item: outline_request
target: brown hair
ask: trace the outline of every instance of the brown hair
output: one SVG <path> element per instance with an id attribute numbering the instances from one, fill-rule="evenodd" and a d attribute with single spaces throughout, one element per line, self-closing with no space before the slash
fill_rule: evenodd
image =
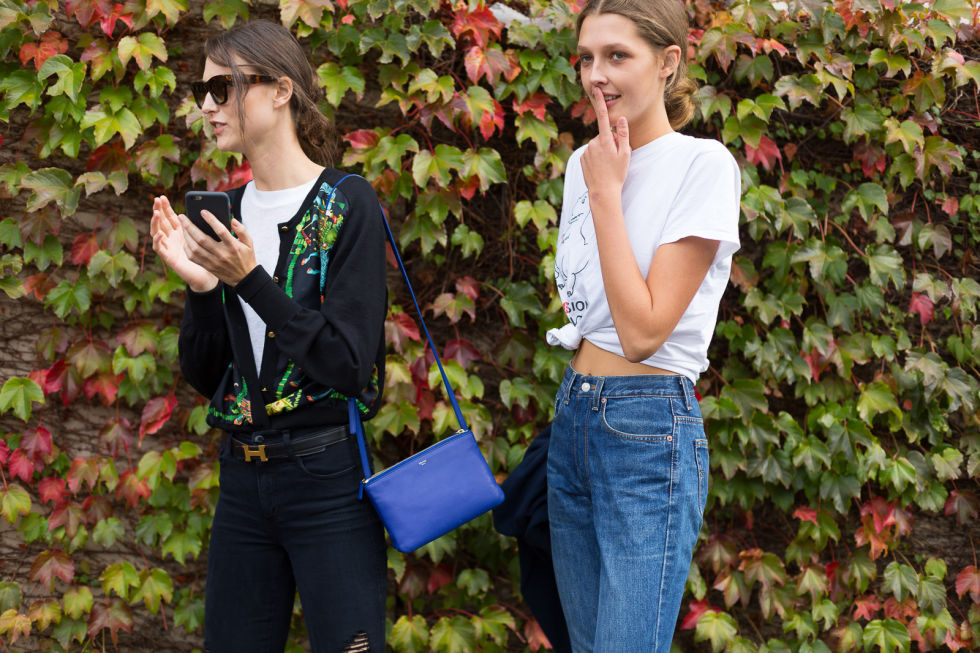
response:
<path id="1" fill-rule="evenodd" d="M 680 129 L 692 119 L 694 110 L 693 96 L 697 89 L 697 83 L 687 75 L 686 57 L 689 26 L 686 9 L 680 0 L 589 0 L 578 17 L 576 32 L 580 33 L 583 22 L 590 15 L 617 14 L 629 19 L 636 27 L 638 34 L 657 51 L 672 45 L 680 47 L 681 52 L 676 70 L 667 80 L 664 93 L 664 101 L 669 122 L 673 129 Z"/>
<path id="2" fill-rule="evenodd" d="M 235 61 L 236 56 L 245 64 L 255 69 L 255 73 L 277 77 L 287 77 L 292 81 L 293 91 L 290 101 L 290 107 L 299 142 L 305 154 L 318 165 L 331 165 L 334 153 L 334 126 L 319 110 L 316 101 L 322 97 L 322 91 L 317 84 L 312 68 L 302 47 L 289 31 L 281 25 L 265 20 L 257 20 L 238 26 L 209 38 L 205 44 L 205 56 L 217 64 L 231 69 L 240 128 L 244 138 L 244 109 L 243 100 L 248 88 L 245 75 Z"/>

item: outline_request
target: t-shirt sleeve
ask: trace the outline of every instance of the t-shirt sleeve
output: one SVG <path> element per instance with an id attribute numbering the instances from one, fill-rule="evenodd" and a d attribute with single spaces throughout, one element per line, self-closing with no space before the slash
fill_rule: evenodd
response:
<path id="1" fill-rule="evenodd" d="M 720 145 L 698 154 L 692 161 L 669 211 L 660 244 L 670 243 L 691 236 L 720 241 L 716 260 L 726 258 L 738 250 L 740 244 L 738 230 L 741 180 L 737 163 L 730 153 Z"/>

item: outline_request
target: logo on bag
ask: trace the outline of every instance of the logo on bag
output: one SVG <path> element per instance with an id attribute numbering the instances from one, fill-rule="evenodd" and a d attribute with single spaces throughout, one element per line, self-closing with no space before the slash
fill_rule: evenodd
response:
<path id="1" fill-rule="evenodd" d="M 427 463 L 427 459 L 422 459 L 418 464 L 419 466 L 423 466 Z"/>

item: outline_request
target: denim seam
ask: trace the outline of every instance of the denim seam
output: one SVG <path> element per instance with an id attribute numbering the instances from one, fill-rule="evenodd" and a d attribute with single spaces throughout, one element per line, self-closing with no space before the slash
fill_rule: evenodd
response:
<path id="1" fill-rule="evenodd" d="M 673 500 L 675 480 L 675 455 L 677 448 L 673 442 L 671 443 L 670 470 L 670 477 L 668 489 L 666 524 L 664 538 L 664 554 L 661 572 L 661 580 L 660 595 L 662 598 L 665 594 L 665 587 L 668 571 L 668 559 L 671 550 L 670 545 L 671 523 L 671 519 L 673 511 Z M 654 642 L 659 641 L 662 624 L 662 620 L 663 603 L 661 602 L 658 606 L 654 631 Z"/>

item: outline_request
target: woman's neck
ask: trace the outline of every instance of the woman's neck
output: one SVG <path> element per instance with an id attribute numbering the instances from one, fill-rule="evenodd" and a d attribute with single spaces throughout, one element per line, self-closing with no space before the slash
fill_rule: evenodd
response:
<path id="1" fill-rule="evenodd" d="M 287 135 L 269 136 L 245 153 L 251 167 L 256 189 L 264 191 L 279 190 L 296 187 L 308 182 L 318 176 L 324 168 L 310 159 L 301 148 L 293 131 Z"/>

